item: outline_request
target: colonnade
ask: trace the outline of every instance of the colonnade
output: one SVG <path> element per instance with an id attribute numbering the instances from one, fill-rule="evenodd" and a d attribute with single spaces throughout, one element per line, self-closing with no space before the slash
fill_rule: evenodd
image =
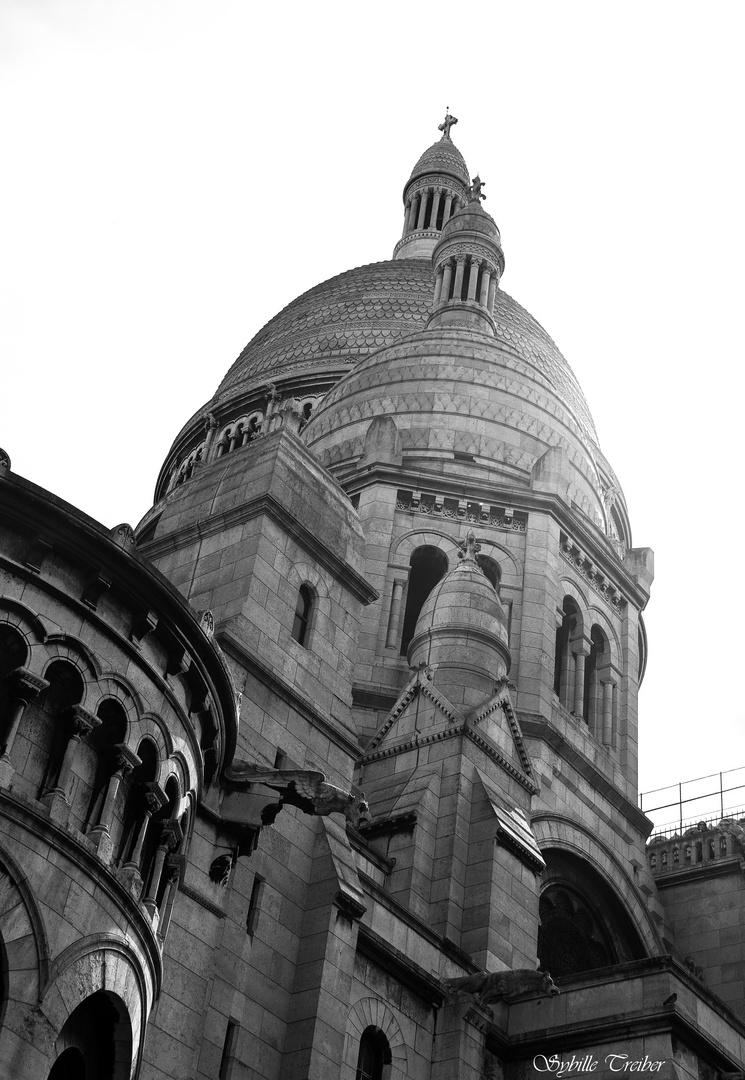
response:
<path id="1" fill-rule="evenodd" d="M 496 267 L 490 261 L 471 255 L 462 254 L 446 260 L 437 267 L 435 284 L 434 303 L 435 307 L 450 300 L 457 300 L 473 302 L 484 308 L 489 312 L 493 310 L 495 295 L 499 279 Z"/>
<path id="2" fill-rule="evenodd" d="M 412 232 L 427 229 L 441 229 L 453 214 L 463 203 L 460 197 L 445 187 L 434 187 L 421 189 L 412 193 L 407 200 L 405 208 L 405 218 L 402 236 L 404 237 Z"/>

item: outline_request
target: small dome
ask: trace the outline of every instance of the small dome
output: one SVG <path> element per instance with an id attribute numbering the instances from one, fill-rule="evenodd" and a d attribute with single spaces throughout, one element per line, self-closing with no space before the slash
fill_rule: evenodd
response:
<path id="1" fill-rule="evenodd" d="M 422 607 L 408 652 L 409 665 L 414 668 L 423 663 L 436 669 L 435 683 L 462 683 L 462 672 L 471 672 L 470 687 L 482 693 L 487 692 L 494 680 L 506 674 L 510 665 L 507 624 L 507 617 L 496 591 L 476 560 L 475 553 L 478 547 L 470 530 L 461 562 L 450 571 L 432 591 Z"/>
<path id="2" fill-rule="evenodd" d="M 444 173 L 453 177 L 468 187 L 470 179 L 465 160 L 460 152 L 449 137 L 444 136 L 427 149 L 421 156 L 413 169 L 407 185 L 417 178 L 434 173 Z"/>
<path id="3" fill-rule="evenodd" d="M 441 242 L 455 235 L 466 232 L 480 234 L 490 239 L 497 244 L 501 244 L 501 236 L 495 221 L 482 207 L 478 201 L 470 201 L 464 206 L 457 210 L 444 226 L 441 235 Z"/>

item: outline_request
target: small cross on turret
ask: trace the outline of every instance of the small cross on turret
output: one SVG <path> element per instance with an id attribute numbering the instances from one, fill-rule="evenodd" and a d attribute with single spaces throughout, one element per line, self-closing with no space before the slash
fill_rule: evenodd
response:
<path id="1" fill-rule="evenodd" d="M 457 119 L 449 113 L 449 105 L 446 109 L 446 116 L 444 122 L 437 127 L 443 133 L 443 137 L 450 139 L 450 130 L 452 126 L 458 123 Z"/>
<path id="2" fill-rule="evenodd" d="M 486 195 L 482 193 L 482 189 L 485 184 L 477 174 L 472 180 L 469 192 L 469 202 L 479 202 L 486 199 Z"/>
<path id="3" fill-rule="evenodd" d="M 468 560 L 476 562 L 476 555 L 482 549 L 480 544 L 476 539 L 473 529 L 469 529 L 466 536 L 465 540 L 459 542 L 459 558 L 463 560 Z"/>

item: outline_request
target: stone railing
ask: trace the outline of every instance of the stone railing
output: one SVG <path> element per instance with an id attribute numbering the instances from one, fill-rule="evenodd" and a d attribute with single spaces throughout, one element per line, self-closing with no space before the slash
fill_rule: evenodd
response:
<path id="1" fill-rule="evenodd" d="M 726 818 L 715 824 L 703 822 L 682 832 L 669 836 L 652 836 L 647 845 L 647 855 L 651 872 L 655 877 L 736 858 L 745 862 L 745 818 L 738 820 Z"/>

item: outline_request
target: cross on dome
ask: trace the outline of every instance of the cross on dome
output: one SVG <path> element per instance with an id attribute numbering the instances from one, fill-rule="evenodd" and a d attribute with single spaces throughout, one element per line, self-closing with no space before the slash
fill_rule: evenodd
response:
<path id="1" fill-rule="evenodd" d="M 449 114 L 449 105 L 446 108 L 446 116 L 444 122 L 438 126 L 438 130 L 443 131 L 443 138 L 450 139 L 450 131 L 451 127 L 458 123 L 458 119 Z"/>

